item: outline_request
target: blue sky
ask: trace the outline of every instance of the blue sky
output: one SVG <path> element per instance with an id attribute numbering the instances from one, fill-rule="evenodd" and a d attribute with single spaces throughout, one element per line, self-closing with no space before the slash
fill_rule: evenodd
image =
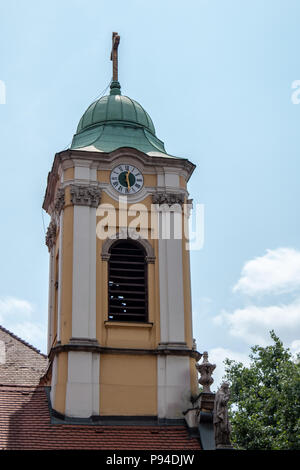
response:
<path id="1" fill-rule="evenodd" d="M 0 104 L 1 172 L 0 201 L 2 217 L 0 291 L 0 322 L 45 352 L 46 345 L 48 280 L 48 252 L 43 240 L 49 217 L 41 209 L 47 178 L 55 153 L 68 148 L 81 116 L 90 103 L 105 89 L 111 78 L 110 46 L 112 30 L 122 35 L 119 51 L 119 76 L 123 93 L 140 102 L 153 119 L 158 137 L 164 141 L 168 153 L 190 159 L 197 167 L 190 181 L 189 190 L 195 204 L 205 204 L 205 242 L 202 250 L 191 252 L 194 333 L 199 351 L 208 350 L 211 358 L 217 362 L 216 383 L 222 371 L 221 363 L 225 356 L 246 360 L 251 345 L 269 342 L 268 331 L 272 328 L 294 352 L 300 349 L 300 334 L 299 142 L 300 107 L 292 102 L 293 82 L 300 79 L 299 44 L 300 3 L 295 0 L 223 0 L 151 1 L 132 0 L 120 1 L 70 0 L 45 2 L 12 0 L 8 2 L 1 0 L 0 7 L 0 79 L 6 89 L 6 103 Z"/>

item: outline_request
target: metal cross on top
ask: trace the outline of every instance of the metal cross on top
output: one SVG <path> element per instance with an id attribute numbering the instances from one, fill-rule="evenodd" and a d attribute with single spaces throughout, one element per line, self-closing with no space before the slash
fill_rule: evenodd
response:
<path id="1" fill-rule="evenodd" d="M 112 35 L 112 44 L 111 59 L 113 62 L 113 81 L 118 81 L 118 48 L 120 40 L 120 37 L 117 32 L 113 32 Z"/>

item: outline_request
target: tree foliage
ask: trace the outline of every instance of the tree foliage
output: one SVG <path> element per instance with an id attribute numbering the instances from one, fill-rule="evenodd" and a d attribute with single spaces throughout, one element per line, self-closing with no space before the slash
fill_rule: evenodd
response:
<path id="1" fill-rule="evenodd" d="M 279 338 L 271 330 L 270 334 L 274 344 L 266 347 L 255 346 L 251 348 L 250 361 L 249 367 L 245 367 L 242 363 L 227 359 L 225 361 L 225 378 L 230 384 L 231 395 L 229 412 L 232 429 L 232 443 L 237 448 L 250 450 L 257 449 L 273 450 L 292 449 L 300 449 L 300 356 L 294 361 L 289 349 L 284 348 Z"/>

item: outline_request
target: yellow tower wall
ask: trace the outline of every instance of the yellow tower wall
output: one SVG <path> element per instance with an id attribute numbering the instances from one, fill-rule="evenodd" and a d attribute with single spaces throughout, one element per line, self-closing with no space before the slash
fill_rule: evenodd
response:
<path id="1" fill-rule="evenodd" d="M 182 326 L 176 343 L 175 327 L 171 332 L 168 344 L 167 323 L 172 321 L 172 309 L 166 308 L 163 326 L 161 319 L 162 297 L 175 292 L 168 279 L 162 279 L 164 271 L 173 279 L 175 273 L 170 270 L 172 258 L 163 261 L 165 271 L 161 269 L 161 252 L 163 258 L 177 252 L 174 244 L 169 252 L 164 252 L 166 245 L 151 236 L 151 221 L 152 194 L 148 195 L 137 203 L 131 204 L 128 197 L 128 211 L 137 204 L 143 204 L 148 215 L 141 227 L 142 238 L 147 238 L 155 259 L 147 263 L 148 297 L 148 321 L 144 323 L 118 322 L 108 320 L 108 261 L 102 255 L 105 241 L 95 236 L 96 261 L 94 269 L 95 275 L 95 327 L 94 336 L 89 335 L 84 344 L 84 338 L 72 338 L 72 315 L 74 315 L 74 270 L 81 267 L 74 265 L 73 259 L 76 246 L 74 235 L 75 220 L 81 231 L 79 211 L 75 212 L 71 198 L 70 185 L 82 184 L 81 180 L 84 175 L 89 175 L 85 184 L 99 185 L 102 189 L 101 204 L 109 204 L 117 210 L 117 232 L 121 231 L 123 227 L 119 220 L 120 215 L 117 198 L 111 197 L 105 189 L 110 183 L 110 170 L 97 169 L 91 158 L 90 164 L 85 158 L 81 163 L 79 157 L 71 168 L 72 161 L 68 160 L 68 166 L 63 172 L 65 197 L 62 229 L 58 231 L 55 252 L 61 263 L 56 268 L 60 273 L 60 305 L 56 294 L 53 325 L 58 341 L 53 363 L 55 379 L 53 408 L 62 414 L 76 406 L 80 399 L 79 394 L 85 374 L 75 370 L 76 362 L 76 340 L 83 342 L 80 347 L 80 359 L 87 367 L 91 367 L 90 375 L 92 383 L 89 392 L 94 413 L 106 416 L 148 416 L 171 417 L 181 417 L 182 410 L 174 408 L 173 404 L 180 399 L 187 403 L 191 394 L 197 395 L 197 375 L 194 358 L 190 357 L 193 344 L 190 269 L 189 253 L 186 249 L 186 239 L 176 245 L 182 253 L 177 259 L 177 267 L 180 272 L 180 287 L 183 310 L 177 306 L 177 323 Z M 172 169 L 167 173 L 144 172 L 144 186 L 153 192 L 158 187 L 169 184 L 177 184 L 178 190 L 186 191 L 186 178 Z M 77 308 L 77 316 L 83 324 L 86 313 Z M 129 227 L 139 214 L 126 217 Z M 79 396 L 72 400 L 73 389 Z M 168 294 L 161 288 L 168 285 Z M 173 408 L 168 411 L 168 403 L 172 403 Z M 96 225 L 102 219 L 98 215 Z M 89 390 L 85 383 L 83 390 Z M 73 330 L 76 323 L 73 317 Z M 165 338 L 162 343 L 162 330 Z"/>
<path id="2" fill-rule="evenodd" d="M 156 356 L 151 356 L 124 354 L 102 354 L 100 361 L 100 415 L 141 416 L 157 416 L 157 375 Z"/>

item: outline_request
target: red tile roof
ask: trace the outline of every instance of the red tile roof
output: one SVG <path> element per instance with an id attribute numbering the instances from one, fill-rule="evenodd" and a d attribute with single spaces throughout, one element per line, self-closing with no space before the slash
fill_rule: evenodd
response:
<path id="1" fill-rule="evenodd" d="M 154 426 L 136 425 L 109 425 L 89 424 L 85 425 L 71 424 L 55 424 L 51 422 L 51 418 L 46 391 L 44 386 L 31 387 L 25 386 L 0 385 L 0 449 L 19 450 L 27 449 L 40 450 L 72 449 L 115 450 L 200 450 L 199 440 L 194 437 L 190 437 L 186 427 L 182 425 L 158 425 Z"/>
<path id="2" fill-rule="evenodd" d="M 38 350 L 2 326 L 0 324 L 0 338 L 2 349 L 2 356 L 0 363 L 0 384 L 23 385 L 29 385 L 33 386 L 39 384 L 41 376 L 45 373 L 48 366 L 48 361 L 47 356 L 43 354 Z"/>
<path id="3" fill-rule="evenodd" d="M 31 349 L 37 353 L 45 358 L 47 358 L 47 356 L 45 354 L 41 353 L 38 349 L 15 334 L 6 328 L 1 325 L 0 326 L 0 330 L 9 335 L 27 347 Z"/>

